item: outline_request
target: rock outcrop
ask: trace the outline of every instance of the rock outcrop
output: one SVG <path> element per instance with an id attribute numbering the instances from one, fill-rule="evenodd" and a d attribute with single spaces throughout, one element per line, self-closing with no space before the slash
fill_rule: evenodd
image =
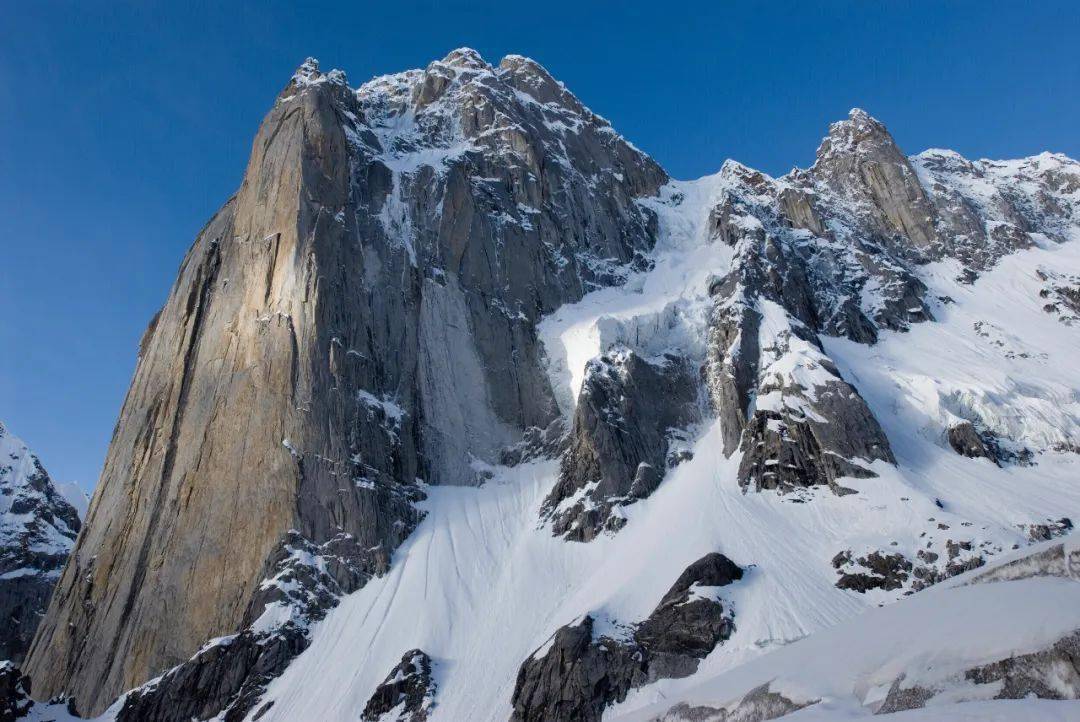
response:
<path id="1" fill-rule="evenodd" d="M 1039 292 L 1039 297 L 1044 301 L 1043 310 L 1047 313 L 1054 314 L 1065 326 L 1071 326 L 1080 320 L 1080 276 L 1058 272 L 1048 269 L 1040 269 L 1036 271 L 1038 279 L 1044 283 L 1043 288 Z"/>
<path id="2" fill-rule="evenodd" d="M 732 269 L 713 283 L 714 308 L 706 364 L 710 397 L 723 423 L 725 453 L 743 450 L 740 483 L 757 488 L 789 489 L 826 483 L 841 494 L 847 488 L 836 479 L 872 475 L 867 462 L 894 462 L 886 437 L 856 389 L 839 373 L 821 345 L 820 335 L 837 336 L 861 343 L 875 343 L 881 330 L 905 331 L 911 324 L 933 320 L 933 300 L 918 275 L 921 264 L 947 258 L 960 260 L 967 283 L 1011 251 L 1031 245 L 1031 233 L 1059 242 L 1068 239 L 1077 213 L 1074 190 L 1080 186 L 1080 175 L 1068 158 L 1047 154 L 1015 163 L 969 162 L 950 152 L 930 151 L 910 159 L 903 155 L 883 125 L 858 109 L 849 118 L 832 125 L 812 167 L 775 179 L 732 162 L 725 163 L 721 196 L 710 216 L 710 237 L 735 249 Z M 978 443 L 966 427 L 950 433 L 950 442 L 965 453 L 1023 462 L 1026 457 Z M 1063 299 L 1047 311 L 1068 312 L 1068 285 L 1048 283 L 1044 296 Z"/>
<path id="3" fill-rule="evenodd" d="M 976 430 L 971 422 L 963 421 L 949 428 L 947 434 L 949 445 L 959 454 L 971 458 L 986 458 L 998 463 L 988 446 Z"/>
<path id="4" fill-rule="evenodd" d="M 672 444 L 687 428 L 701 419 L 697 370 L 684 358 L 671 355 L 649 360 L 626 348 L 615 348 L 588 363 L 576 408 L 569 447 L 562 458 L 559 481 L 545 500 L 543 513 L 551 518 L 553 532 L 575 541 L 589 541 L 604 530 L 615 532 L 627 521 L 618 508 L 648 497 L 659 486 L 668 468 L 685 459 Z"/>
<path id="5" fill-rule="evenodd" d="M 938 523 L 938 532 L 924 532 L 919 536 L 923 546 L 910 557 L 894 549 L 873 549 L 856 555 L 850 549 L 837 553 L 831 561 L 837 575 L 836 587 L 864 594 L 876 590 L 901 593 L 907 595 L 968 571 L 982 567 L 988 560 L 1005 550 L 1001 547 L 984 540 L 954 536 L 947 525 Z"/>
<path id="6" fill-rule="evenodd" d="M 437 686 L 432 676 L 432 663 L 430 658 L 423 650 L 415 649 L 405 653 L 399 664 L 392 669 L 386 678 L 376 689 L 366 705 L 361 717 L 364 722 L 425 722 L 434 703 Z"/>
<path id="7" fill-rule="evenodd" d="M 0 722 L 12 722 L 25 717 L 34 705 L 33 701 L 30 697 L 30 680 L 11 661 L 2 661 L 0 665 Z"/>
<path id="8" fill-rule="evenodd" d="M 361 548 L 353 536 L 342 533 L 317 546 L 292 529 L 268 560 L 265 575 L 245 613 L 239 633 L 211 640 L 190 658 L 146 684 L 127 692 L 116 716 L 118 722 L 149 720 L 181 722 L 218 716 L 226 722 L 240 722 L 258 704 L 268 682 L 282 673 L 291 660 L 309 646 L 308 626 L 325 617 L 343 595 L 359 589 L 369 579 L 386 571 L 389 561 L 387 553 Z M 269 708 L 261 705 L 255 715 L 260 716 Z"/>
<path id="9" fill-rule="evenodd" d="M 623 700 L 631 689 L 664 678 L 684 677 L 694 673 L 700 661 L 733 632 L 733 614 L 725 608 L 719 597 L 719 589 L 743 577 L 743 570 L 721 554 L 712 553 L 693 563 L 681 575 L 647 619 L 628 629 L 626 634 L 613 636 L 597 634 L 595 619 L 590 615 L 558 629 L 549 641 L 521 664 L 514 689 L 512 719 L 516 722 L 539 722 L 549 720 L 599 721 L 606 707 Z"/>
<path id="10" fill-rule="evenodd" d="M 211 638 L 260 633 L 244 626 L 260 615 L 259 592 L 290 533 L 320 549 L 342 534 L 355 541 L 365 573 L 380 573 L 390 553 L 418 524 L 421 483 L 471 484 L 483 480 L 475 462 L 494 462 L 530 428 L 546 428 L 559 415 L 541 361 L 534 325 L 540 316 L 596 287 L 622 282 L 628 269 L 645 267 L 655 239 L 655 218 L 634 201 L 667 181 L 666 175 L 533 62 L 513 55 L 494 68 L 472 51 L 460 50 L 421 70 L 379 78 L 353 91 L 340 71 L 322 73 L 314 60 L 302 65 L 259 128 L 240 189 L 207 224 L 188 253 L 169 299 L 143 336 L 134 380 L 124 403 L 89 518 L 26 662 L 38 696 L 69 695 L 82 713 L 97 714 L 122 692 L 189 661 Z M 232 681 L 197 711 L 202 716 L 236 700 L 244 683 Z M 172 675 L 186 690 L 202 673 Z M 278 668 L 277 651 L 251 669 Z M 286 639 L 286 655 L 303 645 Z"/>
<path id="11" fill-rule="evenodd" d="M 724 707 L 714 707 L 706 705 L 692 706 L 686 703 L 679 703 L 667 710 L 662 716 L 655 718 L 656 722 L 764 722 L 782 717 L 821 701 L 815 698 L 804 702 L 798 702 L 771 689 L 771 683 L 767 683 L 753 689 L 736 702 Z"/>
<path id="12" fill-rule="evenodd" d="M 825 484 L 842 494 L 849 490 L 836 481 L 841 478 L 874 476 L 868 465 L 874 461 L 894 462 L 887 438 L 857 390 L 844 380 L 819 341 L 818 332 L 844 334 L 856 341 L 874 342 L 878 325 L 902 327 L 913 319 L 910 310 L 900 316 L 884 306 L 871 316 L 855 302 L 853 293 L 869 277 L 833 277 L 834 270 L 860 262 L 872 268 L 870 258 L 852 258 L 853 250 L 821 244 L 845 258 L 820 266 L 806 263 L 806 232 L 791 229 L 791 220 L 776 216 L 781 185 L 738 165 L 725 165 L 731 185 L 714 217 L 716 238 L 733 245 L 736 256 L 730 273 L 714 282 L 711 291 L 715 303 L 708 335 L 707 382 L 715 410 L 721 418 L 725 453 L 743 452 L 738 481 L 746 487 L 786 490 Z M 888 269 L 882 273 L 897 288 L 900 304 L 920 303 L 921 285 L 901 271 Z"/>
<path id="13" fill-rule="evenodd" d="M 77 510 L 59 492 L 38 458 L 0 423 L 0 619 L 5 620 L 0 636 L 0 659 L 21 663 L 47 606 L 55 584 L 73 546 L 81 525 Z"/>
<path id="14" fill-rule="evenodd" d="M 967 684 L 973 696 L 981 693 L 993 699 L 1018 700 L 1023 699 L 1080 700 L 1080 629 L 1044 649 L 1031 653 L 1015 655 L 965 670 L 961 676 L 941 680 L 935 686 L 906 684 L 903 675 L 893 682 L 885 699 L 877 710 L 877 715 L 927 707 L 940 694 L 947 694 L 961 682 Z"/>

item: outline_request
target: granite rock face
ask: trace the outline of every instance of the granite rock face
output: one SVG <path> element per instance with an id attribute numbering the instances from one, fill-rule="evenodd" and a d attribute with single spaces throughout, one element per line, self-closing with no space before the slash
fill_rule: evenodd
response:
<path id="1" fill-rule="evenodd" d="M 0 423 L 0 619 L 5 620 L 0 637 L 0 659 L 21 663 L 49 601 L 54 586 L 73 546 L 81 525 L 78 513 L 57 489 L 38 458 Z"/>
<path id="2" fill-rule="evenodd" d="M 828 335 L 872 345 L 882 330 L 900 331 L 934 318 L 933 307 L 948 300 L 929 299 L 918 268 L 933 260 L 956 259 L 964 270 L 962 280 L 969 283 L 1005 255 L 1029 245 L 1032 231 L 1056 242 L 1067 239 L 1078 212 L 1074 190 L 1080 186 L 1080 174 L 1066 157 L 1047 154 L 1015 163 L 969 162 L 948 151 L 928 151 L 911 159 L 903 155 L 882 123 L 855 109 L 848 119 L 833 124 L 818 150 L 815 165 L 776 179 L 729 161 L 721 172 L 723 191 L 709 218 L 710 238 L 733 247 L 735 258 L 730 272 L 713 282 L 714 308 L 706 358 L 707 382 L 715 411 L 723 421 L 725 452 L 744 451 L 739 480 L 748 487 L 789 489 L 826 483 L 841 494 L 847 488 L 836 479 L 874 475 L 866 466 L 875 461 L 894 462 L 887 438 L 855 387 L 837 371 L 819 339 Z M 970 452 L 979 448 L 962 428 L 949 438 Z M 1062 296 L 1067 285 L 1048 283 L 1045 297 Z M 1001 463 L 993 448 L 983 454 Z M 1050 312 L 1069 308 L 1062 300 Z"/>
<path id="3" fill-rule="evenodd" d="M 685 677 L 696 672 L 699 662 L 734 632 L 733 614 L 725 608 L 718 595 L 720 589 L 742 578 L 743 570 L 721 554 L 711 553 L 693 563 L 683 572 L 650 615 L 618 638 L 595 633 L 596 620 L 589 615 L 574 623 L 559 628 L 545 646 L 524 661 L 519 670 L 512 699 L 513 711 L 511 719 L 517 722 L 552 720 L 591 722 L 600 720 L 606 707 L 623 700 L 631 689 L 665 678 Z"/>
<path id="4" fill-rule="evenodd" d="M 318 546 L 290 529 L 278 549 L 268 559 L 263 581 L 258 587 L 241 622 L 242 632 L 209 641 L 193 656 L 152 681 L 128 692 L 116 717 L 119 722 L 150 720 L 184 722 L 191 719 L 205 719 L 217 715 L 227 722 L 240 722 L 256 707 L 268 683 L 283 672 L 291 660 L 309 646 L 309 625 L 324 618 L 342 596 L 358 589 L 371 578 L 386 571 L 390 560 L 386 551 L 361 548 L 353 536 L 341 533 Z M 269 708 L 263 704 L 255 713 L 258 717 Z"/>
<path id="5" fill-rule="evenodd" d="M 949 428 L 947 434 L 949 444 L 957 454 L 971 458 L 988 458 L 996 464 L 999 463 L 991 445 L 988 444 L 975 428 L 971 422 L 963 421 Z"/>
<path id="6" fill-rule="evenodd" d="M 605 637 L 594 640 L 594 618 L 586 615 L 579 623 L 562 627 L 556 631 L 546 650 L 540 650 L 523 663 L 519 671 L 513 695 L 514 710 L 511 719 L 515 722 L 541 722 L 545 720 L 569 720 L 591 722 L 600 720 L 605 707 L 624 698 L 631 689 L 645 683 L 648 677 L 643 657 L 634 646 Z"/>
<path id="7" fill-rule="evenodd" d="M 874 476 L 867 466 L 874 461 L 894 462 L 887 438 L 857 390 L 846 381 L 823 349 L 818 333 L 843 334 L 858 342 L 874 342 L 879 325 L 902 327 L 912 320 L 910 311 L 899 315 L 884 306 L 872 317 L 854 301 L 859 278 L 836 277 L 836 268 L 849 269 L 857 262 L 850 249 L 832 245 L 838 257 L 820 266 L 807 262 L 807 232 L 790 228 L 791 219 L 778 215 L 779 184 L 735 163 L 724 166 L 730 188 L 713 217 L 715 237 L 734 247 L 735 259 L 729 273 L 712 284 L 714 307 L 708 334 L 706 371 L 709 394 L 722 423 L 725 454 L 743 451 L 738 478 L 744 487 L 786 490 L 824 484 L 843 494 L 838 478 Z M 906 297 L 923 292 L 913 278 L 891 267 L 882 272 L 883 282 L 894 286 L 902 304 L 922 303 Z"/>
<path id="8" fill-rule="evenodd" d="M 306 62 L 287 85 L 260 127 L 240 189 L 205 226 L 186 257 L 168 300 L 143 337 L 134 379 L 122 409 L 87 526 L 60 581 L 25 667 L 40 696 L 69 695 L 84 713 L 97 714 L 123 691 L 187 662 L 209 639 L 245 633 L 274 559 L 293 531 L 316 548 L 346 534 L 370 557 L 361 566 L 374 574 L 422 517 L 413 504 L 424 495 L 418 483 L 467 484 L 481 482 L 474 461 L 494 462 L 530 428 L 547 428 L 559 414 L 540 357 L 534 325 L 540 316 L 594 288 L 622 282 L 628 269 L 644 267 L 655 240 L 655 218 L 634 201 L 668 180 L 657 165 L 626 142 L 532 61 L 511 55 L 496 68 L 464 49 L 422 69 L 376 79 L 354 91 L 339 70 L 323 74 L 314 60 Z M 204 715 L 237 693 L 233 688 L 199 710 Z"/>
<path id="9" fill-rule="evenodd" d="M 415 649 L 404 653 L 400 663 L 392 669 L 383 683 L 378 686 L 366 706 L 360 718 L 365 722 L 425 722 L 434 703 L 437 686 L 432 676 L 432 660 L 423 650 Z"/>
<path id="10" fill-rule="evenodd" d="M 576 408 L 569 448 L 562 457 L 559 480 L 545 501 L 543 513 L 551 518 L 553 532 L 575 541 L 589 541 L 604 530 L 617 531 L 627 521 L 617 510 L 649 496 L 661 482 L 667 469 L 683 459 L 676 444 L 688 427 L 702 419 L 697 370 L 684 358 L 670 355 L 656 359 L 646 359 L 626 348 L 616 348 L 588 363 Z"/>

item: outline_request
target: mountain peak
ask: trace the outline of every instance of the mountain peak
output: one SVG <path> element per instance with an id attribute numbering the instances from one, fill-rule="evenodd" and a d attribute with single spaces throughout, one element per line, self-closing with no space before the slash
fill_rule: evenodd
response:
<path id="1" fill-rule="evenodd" d="M 828 134 L 822 141 L 817 152 L 818 163 L 830 156 L 860 152 L 865 149 L 887 147 L 896 148 L 896 144 L 885 125 L 864 110 L 856 107 L 850 110 L 847 118 L 830 124 Z"/>
<path id="2" fill-rule="evenodd" d="M 512 54 L 504 57 L 499 64 L 500 76 L 517 90 L 526 94 L 542 104 L 554 103 L 579 113 L 585 110 L 583 105 L 566 87 L 563 83 L 552 76 L 550 72 L 539 63 L 532 59 L 521 55 Z"/>
<path id="3" fill-rule="evenodd" d="M 343 70 L 333 69 L 325 73 L 320 70 L 320 63 L 318 59 L 308 56 L 298 67 L 292 76 L 288 85 L 300 89 L 326 83 L 343 87 L 347 85 L 347 78 Z"/>
<path id="4" fill-rule="evenodd" d="M 81 512 L 66 501 L 35 454 L 0 422 L 0 614 L 8 622 L 8 632 L 0 640 L 0 657 L 21 661 L 47 605 L 52 586 L 59 575 L 81 526 Z"/>
<path id="5" fill-rule="evenodd" d="M 439 62 L 452 67 L 467 68 L 480 70 L 487 69 L 491 67 L 476 50 L 466 47 L 461 47 L 451 51 Z"/>

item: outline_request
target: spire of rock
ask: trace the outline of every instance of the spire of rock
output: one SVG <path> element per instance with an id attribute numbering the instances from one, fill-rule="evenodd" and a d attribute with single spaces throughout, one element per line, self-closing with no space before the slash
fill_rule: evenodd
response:
<path id="1" fill-rule="evenodd" d="M 937 240 L 933 219 L 933 208 L 908 159 L 901 151 L 884 125 L 859 108 L 850 110 L 848 119 L 833 123 L 818 149 L 816 162 L 808 174 L 831 189 L 855 201 L 865 201 L 872 213 L 872 221 L 878 225 L 883 236 L 902 235 L 917 249 L 925 249 Z"/>
<path id="2" fill-rule="evenodd" d="M 320 64 L 318 60 L 309 56 L 295 71 L 282 95 L 287 97 L 288 93 L 326 83 L 343 88 L 347 86 L 347 79 L 344 71 L 333 69 L 324 74 L 320 69 Z"/>

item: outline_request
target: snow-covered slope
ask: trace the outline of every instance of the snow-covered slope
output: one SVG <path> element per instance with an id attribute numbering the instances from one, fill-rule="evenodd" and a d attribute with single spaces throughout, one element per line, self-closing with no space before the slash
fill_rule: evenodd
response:
<path id="1" fill-rule="evenodd" d="M 685 688 L 644 709 L 613 718 L 630 722 L 690 720 L 720 722 L 729 719 L 762 720 L 790 713 L 790 720 L 843 720 L 880 715 L 887 719 L 1077 719 L 1079 703 L 986 702 L 998 698 L 1018 700 L 1027 697 L 1075 700 L 1080 691 L 1080 549 L 1071 538 L 1065 542 L 1042 543 L 898 603 L 870 611 L 706 681 Z M 912 715 L 903 711 L 926 708 Z"/>
<path id="2" fill-rule="evenodd" d="M 25 653 L 80 528 L 80 514 L 57 489 L 38 459 L 21 440 L 14 436 L 0 422 L 0 618 L 5 620 L 0 637 L 0 658 L 20 661 Z"/>

